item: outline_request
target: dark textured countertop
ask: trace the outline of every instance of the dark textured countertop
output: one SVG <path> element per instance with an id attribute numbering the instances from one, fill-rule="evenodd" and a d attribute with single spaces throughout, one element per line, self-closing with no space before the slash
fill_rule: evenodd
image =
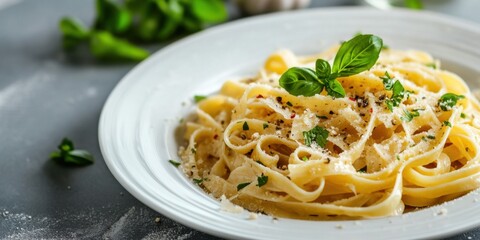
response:
<path id="1" fill-rule="evenodd" d="M 0 0 L 0 209 L 0 239 L 183 239 L 212 239 L 215 238 L 181 225 L 148 208 L 124 190 L 107 169 L 100 152 L 97 135 L 98 121 L 104 102 L 117 83 L 135 64 L 99 64 L 85 58 L 71 59 L 62 53 L 57 23 L 62 16 L 74 16 L 89 24 L 93 18 L 93 0 Z M 87 149 L 96 157 L 96 163 L 86 167 L 63 167 L 48 160 L 49 154 L 65 136 L 71 138 L 78 148 Z M 447 5 L 432 6 L 432 9 L 480 22 L 480 16 L 474 14 L 473 9 L 480 7 L 480 1 L 464 0 L 459 6 L 447 1 Z M 314 1 L 313 6 L 354 5 L 360 1 Z M 456 239 L 480 239 L 480 228 L 451 238 Z M 159 49 L 163 45 L 149 46 L 153 50 Z"/>

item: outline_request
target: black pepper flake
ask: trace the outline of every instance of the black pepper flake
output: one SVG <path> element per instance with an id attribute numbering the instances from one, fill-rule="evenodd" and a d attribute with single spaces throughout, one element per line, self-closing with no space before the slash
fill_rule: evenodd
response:
<path id="1" fill-rule="evenodd" d="M 362 117 L 366 116 L 365 115 L 365 113 L 360 113 L 359 115 Z"/>
<path id="2" fill-rule="evenodd" d="M 385 94 L 381 94 L 383 95 L 379 96 L 379 100 L 382 101 L 386 99 L 386 95 Z"/>
<path id="3" fill-rule="evenodd" d="M 331 158 L 327 158 L 326 164 L 329 164 L 331 160 L 329 159 Z"/>
<path id="4" fill-rule="evenodd" d="M 281 104 L 282 104 L 282 97 L 278 96 L 277 98 L 276 96 L 276 101 Z"/>
<path id="5" fill-rule="evenodd" d="M 294 105 L 289 101 L 288 100 L 286 104 L 291 107 Z"/>
<path id="6" fill-rule="evenodd" d="M 329 114 L 332 115 L 335 113 L 333 111 L 329 111 Z"/>

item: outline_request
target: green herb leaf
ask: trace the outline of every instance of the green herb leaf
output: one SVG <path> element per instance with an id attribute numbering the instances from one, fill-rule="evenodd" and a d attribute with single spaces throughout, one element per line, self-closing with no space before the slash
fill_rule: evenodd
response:
<path id="1" fill-rule="evenodd" d="M 289 101 L 287 101 L 286 105 L 287 103 L 287 107 L 288 106 L 292 107 L 294 105 Z"/>
<path id="2" fill-rule="evenodd" d="M 164 20 L 163 25 L 159 30 L 157 34 L 158 39 L 163 40 L 168 38 L 172 36 L 178 28 L 180 24 L 184 14 L 184 7 L 176 0 L 156 0 L 157 5 L 162 13 L 164 13 L 166 18 Z"/>
<path id="3" fill-rule="evenodd" d="M 303 161 L 308 161 L 308 158 L 305 156 L 304 156 L 300 159 Z"/>
<path id="4" fill-rule="evenodd" d="M 59 24 L 60 31 L 62 32 L 63 36 L 63 46 L 65 50 L 71 50 L 73 49 L 82 42 L 87 40 L 89 36 L 89 32 L 88 29 L 79 22 L 74 19 L 66 17 L 62 18 Z"/>
<path id="5" fill-rule="evenodd" d="M 425 66 L 435 69 L 437 69 L 437 66 L 435 62 L 431 62 L 433 63 L 429 63 L 425 64 Z"/>
<path id="6" fill-rule="evenodd" d="M 414 117 L 418 117 L 420 114 L 418 109 L 415 109 L 410 112 L 410 111 L 404 109 L 404 114 L 401 118 L 402 121 L 408 122 L 412 121 Z"/>
<path id="7" fill-rule="evenodd" d="M 332 80 L 328 81 L 325 85 L 325 88 L 328 94 L 329 95 L 336 98 L 341 98 L 345 96 L 345 91 L 343 87 L 339 81 L 335 79 L 336 80 Z"/>
<path id="8" fill-rule="evenodd" d="M 435 136 L 433 135 L 428 135 L 426 137 L 429 139 L 433 139 L 431 140 L 435 139 Z"/>
<path id="9" fill-rule="evenodd" d="M 131 17 L 129 12 L 124 8 L 107 0 L 97 0 L 96 5 L 97 17 L 95 21 L 95 29 L 102 30 L 106 30 L 109 32 L 117 34 L 126 32 L 131 24 Z"/>
<path id="10" fill-rule="evenodd" d="M 382 39 L 378 37 L 373 35 L 368 34 L 366 35 L 360 35 L 356 36 L 348 41 L 344 42 L 340 47 L 335 57 L 334 62 L 332 68 L 332 72 L 338 74 L 338 77 L 354 75 L 359 73 L 370 69 L 377 61 L 383 45 Z"/>
<path id="11" fill-rule="evenodd" d="M 419 10 L 423 9 L 423 5 L 421 0 L 405 0 L 405 7 L 415 10 Z"/>
<path id="12" fill-rule="evenodd" d="M 73 142 L 67 138 L 64 138 L 58 147 L 59 151 L 55 151 L 50 154 L 50 159 L 51 159 L 60 163 L 68 165 L 76 165 L 80 166 L 94 163 L 94 158 L 88 151 L 84 150 L 75 150 L 74 147 Z"/>
<path id="13" fill-rule="evenodd" d="M 443 121 L 443 125 L 445 126 L 452 127 L 452 124 L 448 121 Z"/>
<path id="14" fill-rule="evenodd" d="M 295 96 L 303 95 L 304 96 L 312 96 L 316 94 L 321 92 L 324 86 L 319 81 L 313 70 L 307 68 L 293 67 L 282 74 L 279 80 L 279 85 L 291 94 Z"/>
<path id="15" fill-rule="evenodd" d="M 316 142 L 321 148 L 325 147 L 329 133 L 327 130 L 322 127 L 318 126 L 315 126 L 314 128 L 308 131 L 303 131 L 303 138 L 304 136 L 305 145 L 310 146 L 314 142 Z"/>
<path id="16" fill-rule="evenodd" d="M 132 45 L 126 41 L 116 38 L 108 32 L 94 32 L 91 37 L 90 42 L 90 49 L 93 54 L 97 59 L 108 60 L 126 60 L 139 61 L 144 59 L 148 57 L 149 53 L 145 50 Z"/>
<path id="17" fill-rule="evenodd" d="M 263 129 L 265 129 L 269 127 L 269 124 L 267 123 L 263 123 Z"/>
<path id="18" fill-rule="evenodd" d="M 268 181 L 268 176 L 265 176 L 263 173 L 262 175 L 257 177 L 257 182 L 259 183 L 255 186 L 261 187 L 267 183 Z"/>
<path id="19" fill-rule="evenodd" d="M 173 160 L 169 160 L 169 161 L 173 166 L 177 167 L 181 165 L 181 163 L 177 161 Z"/>
<path id="20" fill-rule="evenodd" d="M 317 77 L 320 79 L 326 79 L 330 78 L 331 72 L 331 68 L 330 64 L 326 61 L 322 59 L 317 59 L 316 62 L 315 68 Z"/>
<path id="21" fill-rule="evenodd" d="M 392 90 L 393 86 L 395 82 L 394 79 L 395 81 L 395 79 L 391 77 L 387 71 L 386 72 L 384 77 L 379 77 L 382 79 L 384 86 L 386 90 Z"/>
<path id="22" fill-rule="evenodd" d="M 466 115 L 463 113 L 462 114 L 461 112 L 460 117 L 464 119 L 466 118 Z"/>
<path id="23" fill-rule="evenodd" d="M 207 98 L 207 96 L 199 95 L 195 95 L 194 97 L 194 101 L 197 103 Z"/>
<path id="24" fill-rule="evenodd" d="M 447 93 L 443 95 L 439 98 L 438 104 L 443 111 L 447 111 L 449 110 L 456 105 L 458 100 L 463 99 L 466 97 L 462 95 L 458 95 L 451 93 Z"/>
<path id="25" fill-rule="evenodd" d="M 242 127 L 242 128 L 244 131 L 249 130 L 249 126 L 247 122 L 245 121 Z"/>
<path id="26" fill-rule="evenodd" d="M 221 0 L 195 0 L 191 2 L 191 8 L 192 12 L 196 17 L 202 21 L 209 23 L 213 23 L 225 21 L 227 18 L 227 11 L 225 6 Z"/>
<path id="27" fill-rule="evenodd" d="M 399 106 L 402 102 L 405 94 L 405 90 L 402 84 L 397 80 L 396 80 L 392 87 L 392 94 L 391 98 L 386 100 L 385 102 L 390 111 L 393 111 L 393 107 L 395 107 Z"/>
<path id="28" fill-rule="evenodd" d="M 246 183 L 241 183 L 237 185 L 237 191 L 239 191 L 244 188 L 250 184 L 252 183 L 250 182 L 244 182 Z"/>
<path id="29" fill-rule="evenodd" d="M 192 179 L 195 184 L 201 185 L 203 183 L 204 179 L 203 178 L 199 179 L 194 178 Z"/>
<path id="30" fill-rule="evenodd" d="M 316 115 L 317 118 L 322 119 L 328 119 L 328 117 L 323 115 L 321 117 L 320 115 Z"/>

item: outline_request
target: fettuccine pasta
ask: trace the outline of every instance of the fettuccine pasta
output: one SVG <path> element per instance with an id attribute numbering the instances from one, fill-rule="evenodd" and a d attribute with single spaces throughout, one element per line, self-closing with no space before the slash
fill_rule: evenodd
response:
<path id="1" fill-rule="evenodd" d="M 440 63 L 425 52 L 417 51 L 382 50 L 379 60 L 371 69 L 352 76 L 338 78 L 347 93 L 345 98 L 334 98 L 323 92 L 312 97 L 294 96 L 278 86 L 279 77 L 289 68 L 296 66 L 314 68 L 316 58 L 332 61 L 338 47 L 332 48 L 316 56 L 300 57 L 288 50 L 281 50 L 270 55 L 257 76 L 236 81 L 226 81 L 217 95 L 211 96 L 199 102 L 195 120 L 186 123 L 185 137 L 189 144 L 179 150 L 185 173 L 217 199 L 224 195 L 234 203 L 254 212 L 260 212 L 279 217 L 311 219 L 365 218 L 398 215 L 411 209 L 431 206 L 459 197 L 480 186 L 480 105 L 462 79 L 453 73 L 440 69 Z M 390 110 L 385 103 L 392 95 L 392 91 L 386 89 L 382 79 L 387 78 L 399 80 L 407 93 L 399 105 Z M 326 130 L 328 135 L 324 147 L 315 142 L 307 145 L 308 132 L 317 126 Z M 451 108 L 442 110 L 438 100 L 445 92 L 466 96 Z"/>

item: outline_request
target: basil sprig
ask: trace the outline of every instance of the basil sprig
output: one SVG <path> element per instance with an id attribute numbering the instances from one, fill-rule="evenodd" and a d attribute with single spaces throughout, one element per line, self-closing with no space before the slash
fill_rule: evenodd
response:
<path id="1" fill-rule="evenodd" d="M 62 164 L 71 165 L 79 165 L 79 166 L 91 164 L 94 162 L 94 158 L 88 151 L 84 150 L 75 149 L 72 141 L 68 138 L 64 138 L 58 147 L 58 151 L 55 151 L 50 154 L 50 159 Z"/>
<path id="2" fill-rule="evenodd" d="M 297 96 L 301 95 L 306 96 L 312 96 L 320 93 L 325 89 L 328 95 L 338 98 L 345 96 L 345 90 L 337 78 L 354 75 L 370 69 L 377 61 L 383 45 L 382 38 L 369 34 L 361 35 L 356 36 L 348 41 L 342 43 L 336 55 L 332 66 L 328 61 L 321 59 L 317 59 L 314 71 L 308 68 L 298 67 L 293 67 L 287 70 L 280 78 L 279 83 L 281 87 L 291 94 Z"/>

